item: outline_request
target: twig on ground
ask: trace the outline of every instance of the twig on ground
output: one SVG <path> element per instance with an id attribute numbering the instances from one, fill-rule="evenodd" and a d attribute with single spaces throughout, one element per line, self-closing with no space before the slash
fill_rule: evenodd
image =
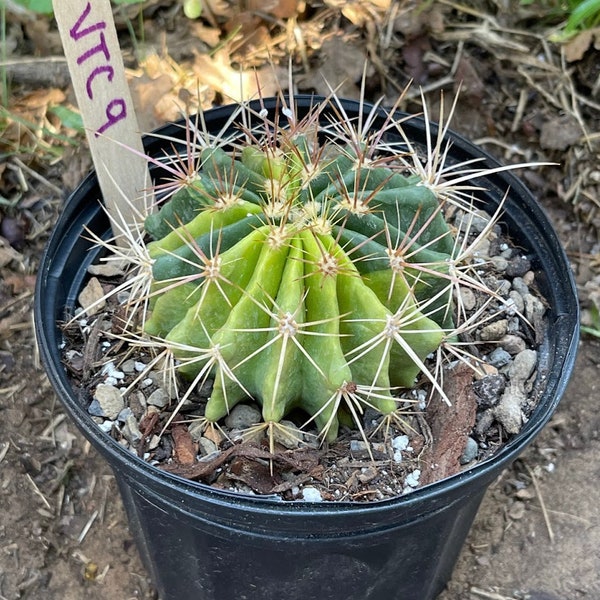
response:
<path id="1" fill-rule="evenodd" d="M 77 540 L 78 544 L 81 544 L 85 538 L 92 526 L 94 522 L 98 516 L 99 512 L 97 509 L 91 516 L 87 523 L 83 528 Z"/>
<path id="2" fill-rule="evenodd" d="M 533 471 L 529 466 L 530 465 L 524 464 L 532 480 L 536 494 L 539 500 L 542 512 L 548 533 L 551 544 L 554 540 L 554 534 L 549 517 L 541 491 L 536 477 Z"/>
<path id="3" fill-rule="evenodd" d="M 35 494 L 41 499 L 46 507 L 50 511 L 52 511 L 52 507 L 49 502 L 46 498 L 42 493 L 32 478 L 29 474 L 26 474 L 26 477 L 33 489 Z"/>
<path id="4" fill-rule="evenodd" d="M 517 600 L 512 596 L 508 597 L 494 592 L 488 592 L 479 588 L 471 587 L 470 592 L 479 598 L 483 598 L 487 600 Z"/>

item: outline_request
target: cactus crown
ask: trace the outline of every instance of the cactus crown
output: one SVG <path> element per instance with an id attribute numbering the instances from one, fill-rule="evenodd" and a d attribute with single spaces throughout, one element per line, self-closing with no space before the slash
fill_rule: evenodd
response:
<path id="1" fill-rule="evenodd" d="M 174 360 L 174 369 L 191 383 L 182 403 L 193 388 L 209 379 L 215 381 L 203 415 L 207 423 L 216 423 L 238 403 L 252 397 L 262 408 L 263 428 L 272 429 L 293 409 L 301 409 L 326 440 L 334 440 L 340 423 L 351 419 L 360 427 L 365 408 L 373 409 L 390 421 L 401 422 L 399 392 L 424 379 L 445 398 L 437 372 L 426 361 L 457 341 L 459 332 L 474 326 L 453 303 L 458 287 L 469 286 L 495 297 L 472 273 L 472 247 L 458 241 L 445 216 L 458 210 L 470 215 L 473 209 L 471 178 L 479 172 L 469 165 L 444 166 L 446 129 L 441 123 L 435 140 L 430 133 L 426 156 L 413 147 L 402 129 L 403 115 L 361 105 L 357 120 L 350 119 L 336 96 L 313 103 L 302 118 L 284 96 L 268 107 L 261 101 L 241 105 L 218 132 L 206 133 L 198 122 L 188 121 L 188 147 L 156 162 L 174 178 L 157 186 L 164 191 L 158 208 L 145 219 L 146 243 L 137 244 L 142 279 L 133 295 L 148 308 L 142 326 L 145 343 L 163 347 Z"/>

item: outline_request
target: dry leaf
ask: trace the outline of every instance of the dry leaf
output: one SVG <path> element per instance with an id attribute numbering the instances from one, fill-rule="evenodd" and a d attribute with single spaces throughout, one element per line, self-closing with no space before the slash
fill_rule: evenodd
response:
<path id="1" fill-rule="evenodd" d="M 181 465 L 193 465 L 196 461 L 197 449 L 194 443 L 186 425 L 181 423 L 175 423 L 172 427 L 171 433 L 172 435 L 174 446 L 174 452 L 177 462 Z"/>
<path id="2" fill-rule="evenodd" d="M 164 98 L 168 96 L 173 90 L 174 85 L 172 79 L 166 74 L 162 74 L 154 78 L 150 77 L 144 73 L 139 77 L 132 78 L 130 81 L 130 88 L 139 126 L 142 131 L 151 131 L 161 125 L 165 122 L 165 116 L 161 109 L 161 103 Z M 174 105 L 173 99 L 169 99 L 169 104 Z"/>
<path id="3" fill-rule="evenodd" d="M 600 44 L 600 28 L 583 30 L 563 46 L 565 57 L 568 62 L 575 62 L 582 59 L 584 55 L 590 47 L 593 41 L 595 41 L 594 46 L 597 49 Z"/>
<path id="4" fill-rule="evenodd" d="M 382 18 L 390 10 L 391 4 L 391 0 L 356 0 L 349 2 L 345 0 L 326 0 L 326 4 L 333 8 L 341 9 L 343 15 L 356 26 L 361 27 L 370 22 L 378 16 Z"/>
<path id="5" fill-rule="evenodd" d="M 298 13 L 298 0 L 248 0 L 246 3 L 246 10 L 252 13 L 260 12 L 275 16 L 277 18 L 283 19 L 290 18 Z"/>
<path id="6" fill-rule="evenodd" d="M 207 86 L 233 101 L 239 101 L 256 97 L 260 88 L 262 96 L 270 96 L 275 94 L 279 88 L 273 70 L 268 67 L 254 71 L 242 71 L 231 67 L 227 50 L 222 50 L 211 56 L 204 54 L 196 54 L 193 70 L 198 79 L 198 84 Z"/>
<path id="7" fill-rule="evenodd" d="M 349 43 L 343 35 L 339 34 L 325 40 L 321 47 L 321 67 L 317 70 L 311 72 L 302 81 L 303 86 L 312 88 L 327 95 L 330 91 L 327 84 L 334 89 L 339 97 L 358 99 L 359 91 L 357 84 L 361 79 L 367 58 L 364 49 L 355 43 Z"/>

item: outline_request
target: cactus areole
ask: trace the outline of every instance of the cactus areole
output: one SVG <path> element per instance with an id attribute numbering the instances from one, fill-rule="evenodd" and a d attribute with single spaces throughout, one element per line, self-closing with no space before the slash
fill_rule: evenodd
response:
<path id="1" fill-rule="evenodd" d="M 195 170 L 145 222 L 153 279 L 149 318 L 145 320 L 144 333 L 166 340 L 178 360 L 180 374 L 192 380 L 210 375 L 215 381 L 204 415 L 209 422 L 219 421 L 238 403 L 251 397 L 261 405 L 265 424 L 277 423 L 294 409 L 301 409 L 314 421 L 325 439 L 335 439 L 343 412 L 358 420 L 357 412 L 369 407 L 390 416 L 398 409 L 397 390 L 412 387 L 419 376 L 429 373 L 423 361 L 436 350 L 452 328 L 452 277 L 448 276 L 456 241 L 444 216 L 446 200 L 412 167 L 414 158 L 405 145 L 388 144 L 382 131 L 361 134 L 360 123 L 319 123 L 319 105 L 299 123 L 282 105 L 275 116 L 260 112 L 258 125 L 198 150 Z M 384 127 L 399 127 L 392 119 Z"/>

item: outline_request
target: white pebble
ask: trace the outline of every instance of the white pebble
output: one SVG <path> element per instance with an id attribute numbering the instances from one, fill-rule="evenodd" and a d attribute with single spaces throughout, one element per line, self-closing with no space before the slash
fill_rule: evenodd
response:
<path id="1" fill-rule="evenodd" d="M 320 491 L 313 487 L 310 486 L 303 488 L 302 493 L 303 500 L 310 502 L 320 502 L 323 500 Z"/>
<path id="2" fill-rule="evenodd" d="M 124 373 L 116 368 L 114 362 L 111 361 L 104 365 L 101 371 L 103 375 L 107 375 L 108 377 L 113 379 L 120 380 L 124 379 L 125 375 Z"/>
<path id="3" fill-rule="evenodd" d="M 411 473 L 408 474 L 405 479 L 405 485 L 409 486 L 409 487 L 413 488 L 418 487 L 421 473 L 422 472 L 418 469 L 417 469 Z"/>
<path id="4" fill-rule="evenodd" d="M 111 431 L 113 427 L 113 422 L 109 420 L 105 420 L 104 422 L 98 425 L 99 429 L 105 433 L 110 434 Z"/>
<path id="5" fill-rule="evenodd" d="M 409 443 L 409 437 L 406 435 L 401 435 L 394 438 L 392 442 L 392 445 L 394 449 L 399 451 L 408 449 Z"/>

